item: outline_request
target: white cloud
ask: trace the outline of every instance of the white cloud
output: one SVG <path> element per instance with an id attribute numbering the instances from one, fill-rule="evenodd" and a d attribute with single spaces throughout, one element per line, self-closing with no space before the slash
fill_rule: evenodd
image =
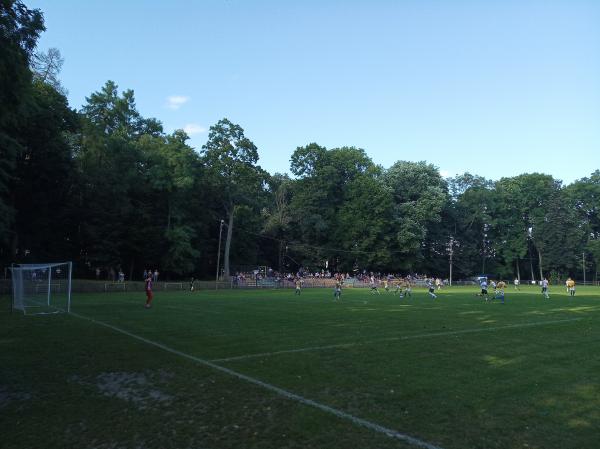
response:
<path id="1" fill-rule="evenodd" d="M 207 130 L 206 128 L 198 124 L 193 123 L 189 123 L 184 126 L 183 129 L 186 133 L 189 136 L 206 132 Z"/>
<path id="2" fill-rule="evenodd" d="M 183 104 L 187 103 L 190 99 L 189 97 L 185 96 L 177 95 L 173 95 L 175 96 L 171 96 L 167 97 L 167 102 L 166 106 L 171 109 L 175 110 L 180 108 Z"/>
<path id="3" fill-rule="evenodd" d="M 444 178 L 446 178 L 450 177 L 450 174 L 448 170 L 441 170 L 439 171 L 440 175 Z"/>

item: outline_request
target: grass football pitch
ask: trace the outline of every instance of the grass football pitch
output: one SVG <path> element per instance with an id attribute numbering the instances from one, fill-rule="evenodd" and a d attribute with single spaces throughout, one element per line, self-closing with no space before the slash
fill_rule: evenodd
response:
<path id="1" fill-rule="evenodd" d="M 0 300 L 0 449 L 77 448 L 111 449 L 146 448 L 325 448 L 329 449 L 412 448 L 530 448 L 600 448 L 600 288 L 578 287 L 576 296 L 570 299 L 563 288 L 551 287 L 549 301 L 544 299 L 537 288 L 507 289 L 506 303 L 486 302 L 475 296 L 476 288 L 454 287 L 443 289 L 433 301 L 424 289 L 414 289 L 412 297 L 402 299 L 390 292 L 372 296 L 368 289 L 344 289 L 341 302 L 334 302 L 331 289 L 304 289 L 299 297 L 291 290 L 237 290 L 155 293 L 154 307 L 144 310 L 144 293 L 73 294 L 72 314 L 29 316 L 8 312 L 8 297 Z"/>

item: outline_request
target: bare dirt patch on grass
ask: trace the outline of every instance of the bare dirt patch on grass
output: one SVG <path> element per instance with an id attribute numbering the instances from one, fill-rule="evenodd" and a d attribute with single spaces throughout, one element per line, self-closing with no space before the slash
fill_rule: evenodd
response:
<path id="1" fill-rule="evenodd" d="M 166 393 L 161 389 L 174 375 L 163 370 L 157 371 L 129 372 L 106 372 L 99 374 L 94 378 L 88 379 L 84 379 L 78 376 L 73 376 L 71 380 L 81 384 L 89 385 L 95 387 L 102 395 L 117 398 L 131 403 L 141 410 L 157 404 L 168 404 L 175 398 L 171 395 Z"/>
<path id="2" fill-rule="evenodd" d="M 0 385 L 0 410 L 12 404 L 17 403 L 28 401 L 31 397 L 31 394 L 26 392 L 16 391 L 11 390 L 8 386 L 4 385 Z"/>

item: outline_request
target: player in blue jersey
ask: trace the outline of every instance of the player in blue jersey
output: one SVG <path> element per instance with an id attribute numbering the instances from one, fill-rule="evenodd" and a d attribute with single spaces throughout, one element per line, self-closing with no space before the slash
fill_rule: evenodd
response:
<path id="1" fill-rule="evenodd" d="M 488 286 L 487 278 L 481 278 L 480 281 L 480 288 L 481 290 L 478 296 L 485 297 L 486 302 L 489 301 Z"/>

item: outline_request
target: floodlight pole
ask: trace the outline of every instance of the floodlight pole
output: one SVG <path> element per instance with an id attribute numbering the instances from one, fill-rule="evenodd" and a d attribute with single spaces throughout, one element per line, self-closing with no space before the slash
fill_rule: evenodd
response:
<path id="1" fill-rule="evenodd" d="M 449 285 L 452 286 L 453 270 L 453 237 L 451 237 L 450 242 L 450 252 L 449 257 L 450 255 L 449 264 Z"/>
<path id="2" fill-rule="evenodd" d="M 218 252 L 217 263 L 216 274 L 215 289 L 218 289 L 219 272 L 220 266 L 220 253 L 222 234 L 222 229 L 224 224 L 224 220 L 222 219 L 221 218 L 220 223 L 219 239 L 218 244 Z"/>
<path id="3" fill-rule="evenodd" d="M 51 288 L 51 278 L 52 276 L 51 271 L 52 267 L 50 265 L 48 268 L 48 287 L 47 300 L 47 304 L 48 308 L 50 306 Z"/>
<path id="4" fill-rule="evenodd" d="M 69 272 L 68 277 L 68 289 L 67 308 L 67 313 L 71 312 L 70 311 L 71 299 L 71 294 L 72 274 L 72 262 L 68 262 L 68 268 Z"/>
<path id="5" fill-rule="evenodd" d="M 13 262 L 11 265 L 11 281 L 13 292 L 12 297 L 10 303 L 10 311 L 11 315 L 13 313 L 16 290 L 15 278 L 14 269 L 15 264 Z"/>

